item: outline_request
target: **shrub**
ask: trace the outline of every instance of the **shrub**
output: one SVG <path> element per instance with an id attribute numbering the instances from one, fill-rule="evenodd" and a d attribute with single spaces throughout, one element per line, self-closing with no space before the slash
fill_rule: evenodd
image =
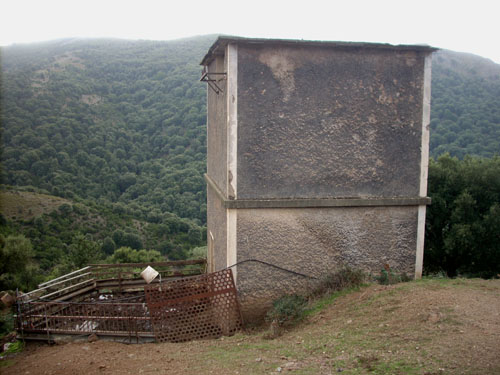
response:
<path id="1" fill-rule="evenodd" d="M 362 271 L 358 270 L 354 270 L 348 267 L 344 267 L 335 272 L 330 273 L 323 277 L 315 286 L 312 292 L 311 291 L 311 296 L 315 297 L 320 296 L 342 290 L 359 286 L 363 283 L 366 277 Z"/>
<path id="2" fill-rule="evenodd" d="M 199 247 L 196 247 L 191 249 L 189 253 L 189 259 L 206 259 L 207 257 L 207 246 L 203 246 Z"/>
<path id="3" fill-rule="evenodd" d="M 299 295 L 294 294 L 292 295 L 286 295 L 274 301 L 272 309 L 268 312 L 266 316 L 266 320 L 272 322 L 277 322 L 281 326 L 291 325 L 299 321 L 303 318 L 303 314 L 308 300 L 304 297 Z"/>
<path id="4" fill-rule="evenodd" d="M 14 330 L 14 319 L 13 315 L 11 311 L 3 311 L 1 312 L 0 313 L 0 337 L 2 337 L 8 334 Z"/>
<path id="5" fill-rule="evenodd" d="M 6 354 L 12 354 L 22 352 L 24 348 L 24 345 L 22 341 L 15 341 L 9 345 L 7 350 L 3 353 Z"/>
<path id="6" fill-rule="evenodd" d="M 305 297 L 297 294 L 287 295 L 281 297 L 273 302 L 273 306 L 266 315 L 266 321 L 271 322 L 271 338 L 279 336 L 280 332 L 279 327 L 291 326 L 304 318 L 308 312 L 307 308 L 308 298 L 316 298 L 342 290 L 360 286 L 366 280 L 366 275 L 361 271 L 346 267 L 340 269 L 327 275 L 316 282 L 313 288 Z"/>
<path id="7" fill-rule="evenodd" d="M 10 235 L 0 242 L 0 290 L 4 290 L 20 288 L 26 290 L 30 289 L 37 284 L 38 271 L 37 267 L 33 261 L 34 254 L 32 245 L 30 240 L 21 235 L 18 236 Z"/>
<path id="8" fill-rule="evenodd" d="M 401 274 L 394 273 L 390 268 L 388 269 L 383 269 L 378 277 L 374 278 L 382 285 L 389 285 L 398 283 L 403 282 L 407 282 L 413 280 L 405 273 L 399 273 Z"/>

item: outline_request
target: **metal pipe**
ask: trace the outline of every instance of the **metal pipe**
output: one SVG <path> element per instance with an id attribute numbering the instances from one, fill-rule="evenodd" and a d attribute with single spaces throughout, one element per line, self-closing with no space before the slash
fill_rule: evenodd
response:
<path id="1" fill-rule="evenodd" d="M 59 280 L 67 277 L 74 274 L 87 270 L 92 268 L 92 266 L 88 266 L 83 268 L 69 273 L 59 277 L 43 283 L 39 284 L 38 287 L 41 288 L 47 285 Z"/>

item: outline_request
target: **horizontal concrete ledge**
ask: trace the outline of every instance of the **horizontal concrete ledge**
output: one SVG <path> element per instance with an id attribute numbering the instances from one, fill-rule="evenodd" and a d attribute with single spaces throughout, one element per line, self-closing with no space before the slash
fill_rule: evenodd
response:
<path id="1" fill-rule="evenodd" d="M 240 199 L 232 200 L 228 199 L 209 176 L 205 174 L 205 178 L 208 187 L 214 191 L 222 202 L 225 208 L 234 209 L 271 208 L 303 208 L 336 207 L 356 207 L 379 206 L 412 206 L 429 205 L 432 200 L 428 197 L 376 197 L 364 198 L 360 197 L 338 198 L 303 198 L 281 199 Z"/>
<path id="2" fill-rule="evenodd" d="M 223 207 L 231 209 L 274 208 L 309 208 L 332 207 L 355 207 L 378 206 L 417 206 L 430 204 L 430 198 L 424 197 L 417 197 L 415 198 L 331 198 L 309 199 L 276 199 L 228 200 L 223 200 Z"/>

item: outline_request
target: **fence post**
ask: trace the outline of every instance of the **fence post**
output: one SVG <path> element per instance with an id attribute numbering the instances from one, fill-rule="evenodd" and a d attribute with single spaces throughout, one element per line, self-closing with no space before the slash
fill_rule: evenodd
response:
<path id="1" fill-rule="evenodd" d="M 47 304 L 45 304 L 44 307 L 45 321 L 46 325 L 47 337 L 48 343 L 50 343 L 50 338 L 49 327 L 47 313 Z"/>

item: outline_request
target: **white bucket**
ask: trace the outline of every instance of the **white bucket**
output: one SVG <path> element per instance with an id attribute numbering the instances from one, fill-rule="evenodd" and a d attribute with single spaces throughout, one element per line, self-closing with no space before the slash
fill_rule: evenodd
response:
<path id="1" fill-rule="evenodd" d="M 147 266 L 140 274 L 141 276 L 148 284 L 152 282 L 159 274 L 155 269 L 150 266 Z"/>

